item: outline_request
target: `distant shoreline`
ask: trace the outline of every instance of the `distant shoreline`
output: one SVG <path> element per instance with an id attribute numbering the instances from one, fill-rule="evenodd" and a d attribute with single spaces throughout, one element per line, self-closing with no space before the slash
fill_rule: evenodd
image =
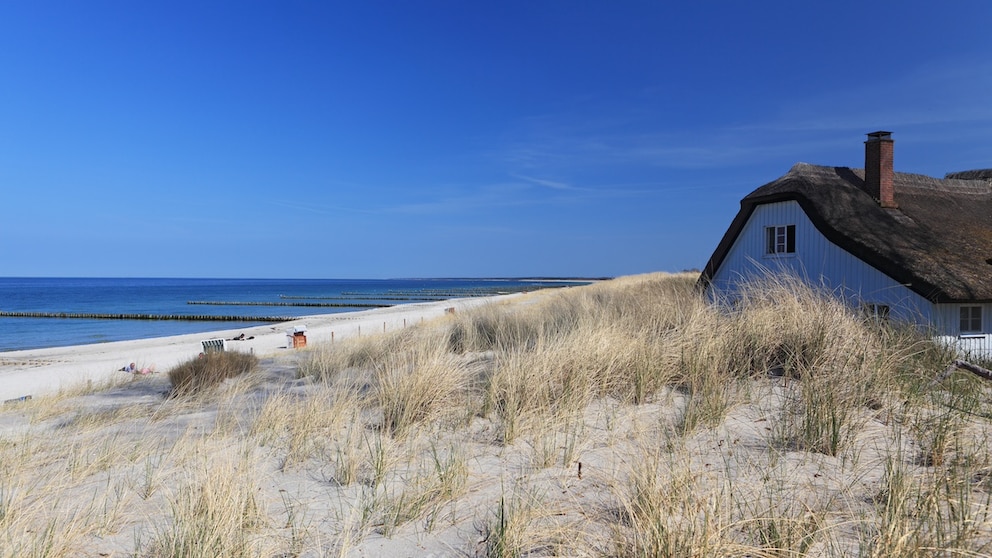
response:
<path id="1" fill-rule="evenodd" d="M 425 321 L 444 317 L 452 307 L 458 312 L 499 300 L 507 300 L 522 295 L 510 294 L 400 305 L 363 311 L 302 316 L 288 322 L 156 337 L 18 350 L 0 351 L 0 401 L 27 396 L 37 396 L 88 381 L 102 381 L 121 374 L 121 367 L 133 361 L 141 368 L 151 366 L 162 372 L 202 352 L 201 341 L 212 338 L 229 339 L 228 349 L 253 353 L 262 357 L 280 354 L 295 354 L 287 345 L 286 331 L 305 326 L 309 345 L 339 341 L 351 337 L 399 330 Z M 232 341 L 241 334 L 245 334 L 245 340 Z"/>
<path id="2" fill-rule="evenodd" d="M 289 321 L 314 313 L 349 314 L 369 308 L 468 297 L 481 297 L 551 288 L 565 288 L 593 281 L 572 278 L 552 280 L 533 278 L 526 279 L 401 279 L 379 280 L 257 279 L 89 278 L 0 278 L 0 352 L 163 337 L 214 330 L 219 322 L 230 322 L 229 327 L 245 327 Z"/>

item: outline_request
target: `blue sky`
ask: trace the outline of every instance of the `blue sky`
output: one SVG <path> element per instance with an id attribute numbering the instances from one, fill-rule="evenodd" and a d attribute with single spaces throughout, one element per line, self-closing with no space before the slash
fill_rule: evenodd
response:
<path id="1" fill-rule="evenodd" d="M 784 174 L 796 162 L 861 167 L 864 133 L 880 129 L 894 132 L 896 170 L 942 176 L 947 172 L 992 166 L 992 2 L 879 1 L 823 2 L 430 2 L 5 2 L 0 5 L 0 276 L 103 276 L 369 278 L 467 276 L 605 276 L 703 267 L 747 192 Z"/>

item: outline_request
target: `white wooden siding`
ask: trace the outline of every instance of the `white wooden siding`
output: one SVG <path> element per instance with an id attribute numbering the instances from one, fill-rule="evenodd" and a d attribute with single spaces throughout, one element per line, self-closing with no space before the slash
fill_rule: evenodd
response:
<path id="1" fill-rule="evenodd" d="M 774 272 L 787 271 L 805 279 L 810 285 L 826 287 L 854 305 L 862 303 L 889 305 L 891 318 L 936 326 L 933 304 L 828 240 L 818 231 L 796 201 L 786 201 L 757 206 L 713 277 L 711 295 L 733 297 L 739 282 Z M 766 254 L 765 227 L 796 224 L 795 254 Z M 947 326 L 942 319 L 941 327 Z"/>
<path id="2" fill-rule="evenodd" d="M 934 320 L 939 330 L 946 335 L 950 335 L 957 336 L 962 334 L 960 327 L 960 308 L 963 306 L 980 306 L 982 317 L 982 333 L 992 334 L 992 303 L 987 303 L 983 304 L 977 303 L 950 303 L 935 305 Z"/>
<path id="3" fill-rule="evenodd" d="M 963 357 L 967 359 L 978 357 L 992 360 L 992 303 L 976 304 L 947 303 L 935 305 L 935 328 L 944 335 L 937 337 L 940 341 L 956 347 Z M 963 335 L 960 329 L 960 310 L 961 306 L 981 306 L 982 320 L 982 333 L 977 334 L 972 332 Z"/>

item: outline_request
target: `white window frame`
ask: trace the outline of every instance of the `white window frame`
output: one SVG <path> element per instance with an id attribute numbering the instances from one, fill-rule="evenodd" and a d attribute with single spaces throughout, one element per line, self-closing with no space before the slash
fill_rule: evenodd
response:
<path id="1" fill-rule="evenodd" d="M 796 250 L 795 243 L 796 227 L 793 223 L 788 225 L 777 225 L 765 227 L 765 256 L 785 256 L 795 254 Z"/>

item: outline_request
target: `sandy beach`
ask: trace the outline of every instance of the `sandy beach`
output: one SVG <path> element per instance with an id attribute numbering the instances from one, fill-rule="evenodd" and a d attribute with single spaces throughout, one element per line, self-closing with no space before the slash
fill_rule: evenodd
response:
<path id="1" fill-rule="evenodd" d="M 213 338 L 231 339 L 244 333 L 246 339 L 227 343 L 228 350 L 254 352 L 259 358 L 293 351 L 287 347 L 286 331 L 305 326 L 308 345 L 347 339 L 354 336 L 391 331 L 442 316 L 449 307 L 458 311 L 508 298 L 516 295 L 501 295 L 491 297 L 453 299 L 437 302 L 405 304 L 387 308 L 345 313 L 314 315 L 274 325 L 220 330 L 213 332 L 75 346 L 0 352 L 0 401 L 30 396 L 35 397 L 89 382 L 100 383 L 122 374 L 121 368 L 133 362 L 138 369 L 153 368 L 157 372 L 165 372 L 175 365 L 198 355 L 203 349 L 200 341 Z"/>

